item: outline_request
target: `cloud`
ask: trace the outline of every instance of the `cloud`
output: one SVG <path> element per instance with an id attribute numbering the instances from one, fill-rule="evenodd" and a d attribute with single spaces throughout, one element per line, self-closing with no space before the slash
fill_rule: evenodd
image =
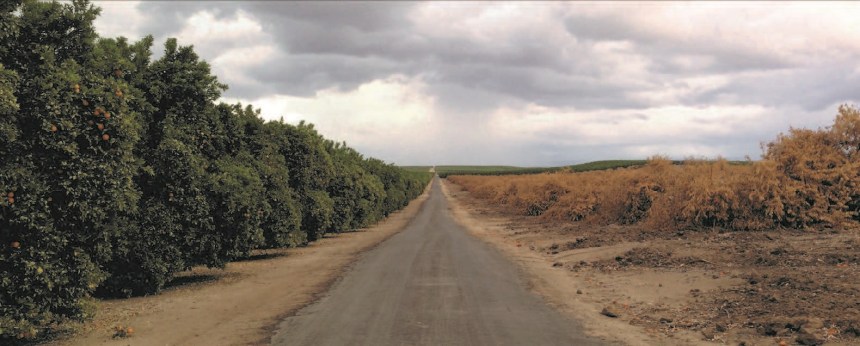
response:
<path id="1" fill-rule="evenodd" d="M 365 83 L 350 91 L 339 90 L 334 88 L 319 91 L 312 97 L 300 97 L 285 95 L 268 96 L 252 100 L 254 105 L 261 108 L 263 118 L 270 120 L 282 119 L 290 123 L 296 123 L 303 120 L 313 123 L 318 131 L 335 140 L 344 141 L 366 154 L 398 161 L 408 161 L 421 154 L 430 155 L 435 141 L 442 127 L 436 120 L 435 100 L 422 91 L 426 86 L 420 79 L 397 75 L 388 78 Z M 413 146 L 412 150 L 404 150 L 405 146 Z M 242 101 L 238 99 L 227 99 L 233 102 Z"/>
<path id="2" fill-rule="evenodd" d="M 231 86 L 224 98 L 255 103 L 267 117 L 310 120 L 328 137 L 349 142 L 369 154 L 400 163 L 444 162 L 546 165 L 616 157 L 639 158 L 659 153 L 680 156 L 722 155 L 733 158 L 759 155 L 759 143 L 792 126 L 819 127 L 831 122 L 837 104 L 857 102 L 860 83 L 860 41 L 855 40 L 860 5 L 849 3 L 790 3 L 778 7 L 759 3 L 563 3 L 355 2 L 177 2 L 99 3 L 105 11 L 96 26 L 103 35 L 139 37 L 152 32 L 159 42 L 176 35 L 182 44 L 193 44 L 201 56 L 212 63 L 214 73 Z"/>
<path id="3" fill-rule="evenodd" d="M 139 1 L 135 3 L 126 5 L 129 7 L 135 7 L 139 13 L 145 14 L 145 19 L 138 24 L 143 33 L 150 34 L 158 38 L 163 38 L 175 36 L 178 33 L 186 26 L 189 19 L 193 14 L 203 11 L 207 11 L 214 14 L 217 19 L 222 19 L 222 16 L 227 16 L 235 13 L 239 8 L 236 3 L 226 2 L 219 2 L 217 5 L 211 2 L 189 1 Z M 110 2 L 108 1 L 100 1 L 95 3 L 99 6 Z"/>
<path id="4" fill-rule="evenodd" d="M 105 37 L 117 37 L 122 36 L 134 40 L 140 39 L 146 35 L 143 26 L 149 19 L 137 9 L 139 1 L 119 2 L 107 1 L 105 2 L 97 2 L 94 4 L 102 9 L 102 13 L 95 22 L 95 28 L 98 33 Z"/>
<path id="5" fill-rule="evenodd" d="M 737 75 L 719 87 L 697 94 L 688 95 L 688 102 L 699 103 L 731 102 L 736 103 L 755 103 L 774 107 L 785 106 L 799 107 L 807 111 L 820 111 L 826 109 L 835 109 L 835 105 L 857 101 L 860 88 L 860 73 L 847 69 L 854 61 L 831 61 L 817 62 L 808 66 L 768 73 L 755 72 Z"/>

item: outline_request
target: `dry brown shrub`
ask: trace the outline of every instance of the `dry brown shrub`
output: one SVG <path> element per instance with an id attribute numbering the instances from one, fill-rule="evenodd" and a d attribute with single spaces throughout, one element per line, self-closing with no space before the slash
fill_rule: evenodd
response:
<path id="1" fill-rule="evenodd" d="M 760 161 L 752 164 L 751 169 L 745 174 L 738 174 L 734 179 L 738 207 L 730 228 L 740 230 L 760 230 L 771 228 L 781 222 L 785 214 L 785 207 L 782 196 L 782 181 L 775 162 L 771 161 Z"/>
<path id="2" fill-rule="evenodd" d="M 648 226 L 656 228 L 666 228 L 676 226 L 676 213 L 675 204 L 679 198 L 678 194 L 682 192 L 676 188 L 683 172 L 666 157 L 654 156 L 649 159 L 647 164 L 640 169 L 631 170 L 627 178 L 615 182 L 625 184 L 627 188 L 614 198 L 622 197 L 624 206 L 622 213 L 613 218 L 621 223 L 627 224 L 645 221 Z"/>
<path id="3" fill-rule="evenodd" d="M 779 221 L 785 225 L 794 227 L 818 224 L 837 225 L 852 217 L 857 218 L 857 200 L 860 183 L 860 158 L 857 154 L 857 139 L 860 135 L 860 120 L 855 109 L 847 107 L 840 107 L 840 113 L 833 126 L 827 129 L 812 130 L 804 129 L 791 129 L 788 134 L 780 134 L 776 140 L 767 144 L 764 160 L 773 162 L 779 175 L 784 214 Z"/>
<path id="4" fill-rule="evenodd" d="M 686 163 L 691 176 L 690 185 L 687 194 L 687 198 L 682 205 L 679 205 L 680 217 L 688 223 L 697 226 L 712 226 L 729 227 L 738 215 L 740 207 L 736 189 L 737 185 L 736 174 L 731 174 L 727 163 L 723 158 L 711 163 Z"/>
<path id="5" fill-rule="evenodd" d="M 848 159 L 852 166 L 847 170 L 849 170 L 850 187 L 853 191 L 850 200 L 847 204 L 848 212 L 853 215 L 853 220 L 860 221 L 860 111 L 856 108 L 843 105 L 839 107 L 839 111 L 831 131 L 838 148 Z M 853 176 L 850 172 L 853 169 Z"/>
<path id="6" fill-rule="evenodd" d="M 598 210 L 599 200 L 596 192 L 575 191 L 566 195 L 564 199 L 560 199 L 542 215 L 546 218 L 553 220 L 581 221 Z"/>
<path id="7" fill-rule="evenodd" d="M 792 129 L 764 146 L 764 155 L 761 161 L 740 165 L 732 164 L 723 159 L 711 160 L 689 159 L 679 166 L 664 157 L 654 156 L 644 167 L 579 173 L 564 172 L 511 176 L 452 176 L 448 179 L 470 191 L 475 196 L 493 204 L 507 206 L 520 213 L 558 221 L 585 221 L 603 224 L 641 222 L 646 226 L 658 229 L 713 227 L 737 230 L 759 230 L 777 227 L 835 226 L 854 221 L 860 221 L 860 112 L 852 107 L 842 106 L 832 127 L 816 130 Z"/>

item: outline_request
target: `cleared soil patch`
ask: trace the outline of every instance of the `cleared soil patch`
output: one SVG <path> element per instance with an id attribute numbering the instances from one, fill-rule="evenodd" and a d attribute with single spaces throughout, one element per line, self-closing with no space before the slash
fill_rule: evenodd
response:
<path id="1" fill-rule="evenodd" d="M 445 186 L 460 211 L 460 219 L 480 237 L 496 245 L 513 257 L 532 275 L 536 290 L 561 309 L 584 321 L 590 332 L 597 335 L 608 335 L 626 344 L 680 344 L 719 343 L 757 345 L 791 344 L 812 345 L 822 344 L 847 345 L 860 343 L 860 229 L 828 229 L 812 231 L 780 230 L 753 232 L 722 232 L 715 230 L 681 230 L 674 232 L 658 232 L 635 225 L 596 226 L 572 222 L 541 221 L 500 207 L 488 207 L 483 200 L 472 198 L 469 193 L 446 181 Z"/>
<path id="2" fill-rule="evenodd" d="M 426 193 L 372 228 L 329 236 L 303 248 L 259 252 L 252 260 L 230 263 L 225 270 L 198 268 L 182 274 L 175 280 L 180 282 L 161 294 L 154 296 L 99 301 L 98 314 L 94 320 L 80 327 L 80 332 L 66 339 L 54 341 L 50 345 L 248 345 L 267 344 L 277 323 L 287 316 L 315 300 L 318 295 L 326 290 L 361 253 L 373 247 L 404 228 L 417 212 L 427 198 Z M 131 337 L 114 338 L 116 325 L 134 327 L 134 333 Z"/>

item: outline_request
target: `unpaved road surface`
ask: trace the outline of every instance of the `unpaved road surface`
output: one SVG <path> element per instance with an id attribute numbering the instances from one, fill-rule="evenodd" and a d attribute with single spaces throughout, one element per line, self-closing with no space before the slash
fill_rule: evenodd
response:
<path id="1" fill-rule="evenodd" d="M 551 308 L 528 288 L 517 267 L 496 249 L 472 236 L 454 220 L 438 179 L 433 182 L 429 198 L 416 216 L 405 229 L 362 256 L 332 289 L 318 301 L 283 321 L 271 341 L 275 345 L 595 345 L 602 341 L 584 336 L 578 324 Z"/>

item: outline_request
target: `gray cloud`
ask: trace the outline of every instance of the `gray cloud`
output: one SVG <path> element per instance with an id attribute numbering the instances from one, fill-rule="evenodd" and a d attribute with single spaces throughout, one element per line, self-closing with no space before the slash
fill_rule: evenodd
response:
<path id="1" fill-rule="evenodd" d="M 629 21 L 629 13 L 619 11 L 600 15 L 583 15 L 575 12 L 564 18 L 546 18 L 561 21 L 574 42 L 558 42 L 526 32 L 488 42 L 477 42 L 468 37 L 432 38 L 416 34 L 408 15 L 419 3 L 349 2 L 345 3 L 279 2 L 144 2 L 140 3 L 140 11 L 153 15 L 142 29 L 161 38 L 179 32 L 191 14 L 205 10 L 220 18 L 232 18 L 241 10 L 257 18 L 282 51 L 274 63 L 250 68 L 245 73 L 267 87 L 243 85 L 228 92 L 229 97 L 265 96 L 260 93 L 308 96 L 319 90 L 330 88 L 352 89 L 363 83 L 398 73 L 411 76 L 426 75 L 430 83 L 441 83 L 435 88 L 443 101 L 475 109 L 480 101 L 485 108 L 493 108 L 511 98 L 548 106 L 563 106 L 584 109 L 644 107 L 646 103 L 631 97 L 631 93 L 653 90 L 681 78 L 698 75 L 735 74 L 750 71 L 774 71 L 773 75 L 737 76 L 729 86 L 682 97 L 679 101 L 688 105 L 729 101 L 745 103 L 790 104 L 797 102 L 805 109 L 816 110 L 852 96 L 850 90 L 856 90 L 857 78 L 835 73 L 841 66 L 824 65 L 806 69 L 768 51 L 742 47 L 718 40 L 706 41 L 670 38 Z M 649 84 L 645 85 L 616 80 L 601 69 L 603 57 L 592 48 L 596 42 L 632 42 L 632 52 L 648 59 Z M 486 91 L 481 99 L 464 99 L 456 93 L 444 92 L 445 86 Z M 219 41 L 217 46 L 202 46 L 201 56 L 210 57 L 243 42 Z M 678 58 L 702 62 L 691 66 L 679 62 Z M 811 83 L 798 84 L 793 81 L 810 79 Z"/>
<path id="2" fill-rule="evenodd" d="M 537 11 L 538 7 L 524 7 L 518 15 L 524 20 L 542 16 L 531 26 L 517 26 L 515 22 L 501 21 L 496 25 L 518 29 L 457 34 L 452 23 L 415 23 L 415 12 L 428 3 L 402 2 L 179 2 L 143 1 L 137 9 L 149 18 L 139 28 L 160 40 L 182 31 L 191 15 L 206 10 L 220 20 L 235 20 L 241 12 L 259 22 L 266 36 L 246 40 L 207 38 L 205 42 L 180 42 L 195 45 L 200 55 L 211 62 L 226 50 L 257 45 L 272 45 L 276 51 L 263 63 L 232 66 L 227 97 L 251 100 L 273 95 L 309 97 L 324 89 L 352 90 L 366 83 L 396 75 L 420 78 L 426 85 L 423 91 L 435 100 L 441 125 L 469 130 L 445 131 L 445 137 L 432 151 L 424 148 L 401 154 L 400 148 L 358 148 L 405 163 L 419 163 L 408 160 L 409 155 L 424 155 L 453 163 L 513 163 L 528 164 L 622 157 L 640 147 L 700 146 L 719 149 L 732 159 L 758 153 L 758 141 L 769 138 L 787 123 L 815 115 L 809 124 L 820 124 L 833 103 L 858 101 L 856 90 L 860 90 L 860 72 L 856 72 L 857 50 L 832 54 L 828 51 L 796 52 L 763 45 L 742 35 L 726 38 L 727 32 L 747 23 L 728 18 L 732 11 L 722 11 L 726 22 L 693 23 L 672 31 L 673 22 L 655 28 L 634 19 L 649 15 L 646 5 L 619 4 L 617 11 L 595 12 L 583 4 L 568 4 L 570 11 Z M 605 119 L 606 124 L 655 121 L 645 110 L 653 107 L 760 106 L 768 108 L 770 124 L 736 129 L 733 134 L 703 134 L 685 139 L 630 136 L 629 142 L 595 147 L 575 145 L 575 131 L 563 128 L 536 135 L 540 140 L 502 145 L 494 141 L 501 134 L 481 133 L 496 108 L 518 109 L 532 104 L 559 110 L 614 110 L 613 114 L 627 114 Z M 752 35 L 770 32 L 774 42 L 798 38 L 781 36 L 773 21 L 760 26 L 740 27 Z M 694 86 L 690 79 L 714 77 L 725 84 Z M 721 118 L 691 116 L 688 121 L 698 123 L 720 123 Z M 669 20 L 685 20 L 682 11 Z M 496 9 L 502 5 L 471 4 Z M 472 133 L 487 139 L 466 138 Z M 696 36 L 683 30 L 698 30 Z"/>
<path id="3" fill-rule="evenodd" d="M 860 90 L 860 74 L 847 70 L 845 66 L 851 66 L 852 62 L 838 62 L 825 65 L 805 66 L 762 76 L 740 76 L 734 79 L 727 85 L 708 92 L 692 96 L 687 102 L 702 104 L 720 102 L 720 100 L 730 100 L 737 103 L 758 104 L 773 107 L 795 106 L 810 112 L 820 111 L 839 103 L 850 102 L 858 100 L 858 90 Z"/>
<path id="4" fill-rule="evenodd" d="M 590 44 L 563 48 L 527 32 L 509 37 L 503 41 L 477 43 L 467 37 L 431 38 L 412 33 L 408 15 L 416 3 L 295 3 L 265 2 L 237 3 L 211 8 L 204 3 L 180 3 L 144 2 L 141 6 L 148 12 L 166 13 L 159 22 L 156 34 L 161 35 L 178 32 L 185 18 L 198 11 L 209 10 L 221 18 L 228 18 L 240 10 L 256 16 L 284 53 L 274 64 L 248 69 L 248 75 L 274 87 L 268 92 L 305 96 L 326 88 L 351 89 L 365 82 L 398 73 L 413 76 L 421 74 L 433 76 L 443 84 L 488 91 L 482 108 L 490 109 L 509 98 L 549 105 L 577 106 L 583 108 L 616 107 L 636 107 L 642 104 L 619 96 L 631 90 L 631 86 L 612 82 L 597 72 L 598 58 L 590 49 Z M 261 90 L 256 88 L 246 91 L 241 88 L 231 88 L 227 95 L 233 97 L 246 97 Z M 229 49 L 231 42 L 217 47 L 203 48 L 201 56 L 213 55 L 214 51 Z M 451 102 L 456 108 L 459 97 L 440 99 L 444 103 Z M 477 100 L 466 100 L 474 109 Z M 574 54 L 577 59 L 564 59 Z"/>
<path id="5" fill-rule="evenodd" d="M 280 93 L 298 96 L 309 96 L 320 89 L 335 88 L 343 90 L 351 90 L 364 83 L 397 73 L 403 72 L 403 66 L 389 60 L 371 57 L 348 56 L 325 54 L 307 54 L 289 55 L 285 54 L 273 58 L 270 63 L 251 68 L 246 71 L 249 76 L 263 84 L 274 87 L 269 92 L 276 91 Z M 254 97 L 251 95 L 241 95 L 247 97 Z M 259 97 L 260 93 L 253 96 Z"/>
<path id="6" fill-rule="evenodd" d="M 612 108 L 631 108 L 645 106 L 642 102 L 625 98 L 625 94 L 639 89 L 634 86 L 576 74 L 560 74 L 547 69 L 531 67 L 513 67 L 501 68 L 497 65 L 482 64 L 447 66 L 442 80 L 468 88 L 492 91 L 508 97 L 547 106 L 566 107 L 575 107 L 581 109 Z"/>
<path id="7" fill-rule="evenodd" d="M 283 3 L 263 1 L 243 2 L 243 7 L 265 18 L 288 18 L 311 23 L 324 23 L 330 27 L 351 28 L 367 33 L 374 32 L 387 31 L 393 28 L 408 26 L 409 22 L 405 15 L 415 4 L 407 2 L 393 2 L 389 3 L 371 2 L 295 2 Z"/>
<path id="8" fill-rule="evenodd" d="M 653 72 L 660 74 L 721 73 L 740 72 L 750 70 L 767 70 L 787 68 L 791 66 L 790 62 L 764 50 L 745 47 L 720 40 L 701 40 L 695 37 L 687 38 L 670 37 L 636 25 L 623 16 L 630 14 L 621 12 L 595 16 L 583 16 L 573 15 L 564 19 L 565 27 L 572 36 L 588 41 L 625 41 L 633 43 L 636 51 L 651 58 Z M 694 59 L 705 59 L 709 62 L 700 67 L 691 67 L 672 61 L 673 57 L 688 57 Z"/>
<path id="9" fill-rule="evenodd" d="M 138 10 L 147 16 L 147 20 L 141 25 L 141 31 L 145 34 L 149 34 L 161 38 L 176 34 L 185 24 L 187 19 L 193 14 L 199 11 L 206 10 L 211 10 L 217 17 L 233 14 L 238 7 L 236 3 L 224 2 L 180 1 L 144 1 L 139 3 Z"/>

